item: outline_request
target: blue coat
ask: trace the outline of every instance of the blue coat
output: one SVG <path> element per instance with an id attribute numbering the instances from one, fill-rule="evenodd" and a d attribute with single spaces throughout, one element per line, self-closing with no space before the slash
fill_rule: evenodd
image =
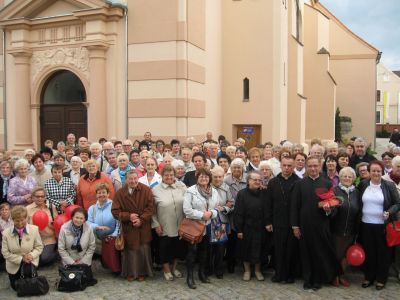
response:
<path id="1" fill-rule="evenodd" d="M 118 230 L 119 226 L 117 220 L 115 220 L 111 212 L 112 200 L 108 199 L 104 205 L 100 206 L 98 202 L 95 204 L 89 207 L 88 212 L 88 218 L 87 222 L 92 228 L 97 238 L 101 239 L 107 236 L 118 236 Z M 110 228 L 110 230 L 96 230 L 96 226 L 106 226 Z"/>

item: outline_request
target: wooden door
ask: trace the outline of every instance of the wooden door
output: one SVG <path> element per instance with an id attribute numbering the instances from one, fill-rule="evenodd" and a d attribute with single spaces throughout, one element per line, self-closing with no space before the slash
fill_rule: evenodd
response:
<path id="1" fill-rule="evenodd" d="M 261 142 L 261 126 L 259 125 L 238 125 L 236 126 L 237 130 L 237 138 L 242 138 L 246 141 L 245 145 L 246 149 L 250 149 L 250 148 L 258 146 Z"/>
<path id="2" fill-rule="evenodd" d="M 40 118 L 41 128 L 41 147 L 43 147 L 45 140 L 50 139 L 56 144 L 60 141 L 65 141 L 66 137 L 68 133 L 73 133 L 77 136 L 87 136 L 87 112 L 86 107 L 82 104 L 73 104 L 69 105 L 42 105 L 41 108 Z"/>

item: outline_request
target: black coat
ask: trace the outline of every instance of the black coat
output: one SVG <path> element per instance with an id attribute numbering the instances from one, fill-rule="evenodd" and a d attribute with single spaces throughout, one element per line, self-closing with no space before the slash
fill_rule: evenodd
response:
<path id="1" fill-rule="evenodd" d="M 349 166 L 353 168 L 354 169 L 356 169 L 356 165 L 362 162 L 366 162 L 368 163 L 376 159 L 375 157 L 367 153 L 362 157 L 360 157 L 354 154 L 350 159 L 349 162 Z"/>
<path id="2" fill-rule="evenodd" d="M 87 172 L 88 171 L 84 168 L 80 168 L 80 176 L 85 175 Z M 63 173 L 63 177 L 67 177 L 70 178 L 70 175 L 72 170 L 70 170 L 68 171 Z"/>
<path id="3" fill-rule="evenodd" d="M 7 202 L 7 195 L 3 195 L 3 188 L 4 182 L 2 177 L 0 175 L 0 204 L 4 202 Z M 12 174 L 8 183 L 8 185 L 10 184 L 10 180 L 15 176 L 13 175 Z"/>
<path id="4" fill-rule="evenodd" d="M 333 189 L 335 194 L 335 195 L 343 198 L 344 202 L 332 212 L 331 221 L 331 231 L 333 234 L 342 236 L 355 235 L 358 233 L 358 226 L 362 211 L 361 208 L 362 207 L 361 200 L 359 196 L 359 192 L 356 188 L 348 194 L 338 186 Z"/>
<path id="5" fill-rule="evenodd" d="M 291 195 L 295 183 L 301 179 L 294 173 L 287 179 L 284 178 L 281 173 L 276 176 L 278 177 L 273 178 L 269 181 L 267 190 L 266 191 L 266 203 L 264 212 L 265 218 L 265 225 L 273 225 L 273 227 L 290 228 L 290 211 Z"/>
<path id="6" fill-rule="evenodd" d="M 185 174 L 183 182 L 187 187 L 190 187 L 196 184 L 197 182 L 196 176 L 195 175 L 196 171 L 194 170 L 195 171 L 190 171 Z"/>
<path id="7" fill-rule="evenodd" d="M 394 183 L 383 179 L 381 181 L 381 187 L 383 194 L 384 198 L 383 209 L 384 211 L 388 211 L 390 214 L 390 220 L 396 220 L 396 214 L 400 209 L 400 199 L 399 194 Z M 360 193 L 360 198 L 361 212 L 363 204 L 362 201 L 362 197 L 365 191 L 370 184 L 370 180 L 363 180 L 358 186 Z"/>

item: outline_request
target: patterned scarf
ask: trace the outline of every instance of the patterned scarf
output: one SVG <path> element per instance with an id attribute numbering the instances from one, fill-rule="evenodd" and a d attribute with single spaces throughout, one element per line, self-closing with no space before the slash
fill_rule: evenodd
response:
<path id="1" fill-rule="evenodd" d="M 9 183 L 9 181 L 11 177 L 11 176 L 6 177 L 6 176 L 1 175 L 1 176 L 3 180 L 3 198 L 6 194 L 7 195 Z"/>
<path id="2" fill-rule="evenodd" d="M 120 175 L 122 185 L 124 185 L 126 181 L 126 174 L 130 169 L 131 171 L 131 167 L 129 164 L 125 170 L 122 170 L 122 169 L 118 167 L 119 177 Z"/>
<path id="3" fill-rule="evenodd" d="M 351 187 L 346 187 L 340 183 L 338 185 L 341 190 L 345 191 L 348 195 L 353 191 L 355 190 L 355 186 L 353 185 L 349 186 Z"/>
<path id="4" fill-rule="evenodd" d="M 205 199 L 209 200 L 212 196 L 212 189 L 210 185 L 205 189 L 201 188 L 198 184 L 197 187 L 197 188 L 199 192 Z"/>
<path id="5" fill-rule="evenodd" d="M 74 239 L 73 243 L 71 247 L 72 250 L 76 250 L 79 252 L 83 251 L 81 246 L 80 241 L 83 231 L 83 225 L 82 225 L 78 227 L 74 225 L 72 221 L 71 222 L 71 230 L 74 236 Z"/>

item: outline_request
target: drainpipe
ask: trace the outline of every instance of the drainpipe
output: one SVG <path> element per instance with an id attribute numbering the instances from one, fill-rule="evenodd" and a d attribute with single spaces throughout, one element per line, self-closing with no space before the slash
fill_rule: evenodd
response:
<path id="1" fill-rule="evenodd" d="M 125 38 L 124 36 L 125 42 L 125 109 L 126 113 L 125 126 L 126 138 L 130 137 L 129 136 L 129 128 L 128 107 L 128 16 L 127 12 L 128 8 L 127 7 L 124 9 L 125 25 Z"/>

